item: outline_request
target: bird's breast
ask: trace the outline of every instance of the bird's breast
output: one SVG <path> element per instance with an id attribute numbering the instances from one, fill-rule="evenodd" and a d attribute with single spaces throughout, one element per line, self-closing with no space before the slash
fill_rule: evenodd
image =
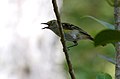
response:
<path id="1" fill-rule="evenodd" d="M 64 32 L 66 40 L 69 41 L 77 41 L 79 38 L 79 34 L 80 34 L 78 30 L 65 30 Z"/>

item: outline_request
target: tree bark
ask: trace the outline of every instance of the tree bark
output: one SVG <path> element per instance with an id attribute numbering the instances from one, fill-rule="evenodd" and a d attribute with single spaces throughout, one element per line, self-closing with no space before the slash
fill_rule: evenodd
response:
<path id="1" fill-rule="evenodd" d="M 116 30 L 120 30 L 120 6 L 119 6 L 120 4 L 120 0 L 114 0 L 114 12 L 115 24 L 115 28 Z M 115 73 L 115 77 L 116 79 L 120 79 L 120 42 L 116 43 L 116 60 Z"/>

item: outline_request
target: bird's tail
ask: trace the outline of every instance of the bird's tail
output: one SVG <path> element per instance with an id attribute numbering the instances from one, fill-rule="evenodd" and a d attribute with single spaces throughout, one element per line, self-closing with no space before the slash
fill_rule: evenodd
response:
<path id="1" fill-rule="evenodd" d="M 95 39 L 85 31 L 78 27 L 75 28 L 80 30 L 78 31 L 83 34 L 85 37 L 85 38 L 93 41 Z"/>
<path id="2" fill-rule="evenodd" d="M 93 42 L 94 38 L 93 37 L 89 35 L 88 39 L 92 40 Z"/>
<path id="3" fill-rule="evenodd" d="M 86 32 L 79 31 L 81 32 L 79 33 L 83 33 L 81 34 L 85 35 L 86 38 L 93 41 L 95 39 L 93 37 Z"/>

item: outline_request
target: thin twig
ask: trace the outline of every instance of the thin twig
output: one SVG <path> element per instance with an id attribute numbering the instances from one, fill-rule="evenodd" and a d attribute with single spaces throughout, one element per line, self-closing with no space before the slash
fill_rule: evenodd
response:
<path id="1" fill-rule="evenodd" d="M 63 51 L 65 55 L 67 63 L 69 69 L 69 73 L 71 77 L 71 79 L 75 79 L 75 77 L 72 66 L 69 56 L 66 45 L 64 35 L 63 29 L 61 23 L 60 14 L 59 14 L 57 5 L 56 0 L 52 0 L 53 8 L 54 8 L 54 12 L 56 16 L 58 24 L 61 37 L 61 41 L 63 46 Z"/>

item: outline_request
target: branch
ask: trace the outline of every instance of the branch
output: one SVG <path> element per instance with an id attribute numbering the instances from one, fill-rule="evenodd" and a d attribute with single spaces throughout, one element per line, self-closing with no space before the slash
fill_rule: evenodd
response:
<path id="1" fill-rule="evenodd" d="M 61 23 L 60 14 L 59 14 L 57 5 L 56 0 L 52 0 L 53 8 L 54 8 L 54 12 L 56 16 L 58 24 L 61 37 L 61 41 L 63 46 L 63 51 L 65 55 L 67 63 L 69 69 L 69 73 L 71 77 L 71 79 L 75 79 L 75 76 L 73 71 L 71 62 L 69 56 L 66 45 L 65 40 L 63 29 Z"/>
<path id="2" fill-rule="evenodd" d="M 116 30 L 120 30 L 120 5 L 119 7 L 120 1 L 118 0 L 114 0 L 114 14 L 115 24 L 115 28 Z M 115 72 L 115 79 L 120 79 L 120 42 L 116 43 L 116 47 L 115 45 L 116 51 L 116 59 Z"/>

